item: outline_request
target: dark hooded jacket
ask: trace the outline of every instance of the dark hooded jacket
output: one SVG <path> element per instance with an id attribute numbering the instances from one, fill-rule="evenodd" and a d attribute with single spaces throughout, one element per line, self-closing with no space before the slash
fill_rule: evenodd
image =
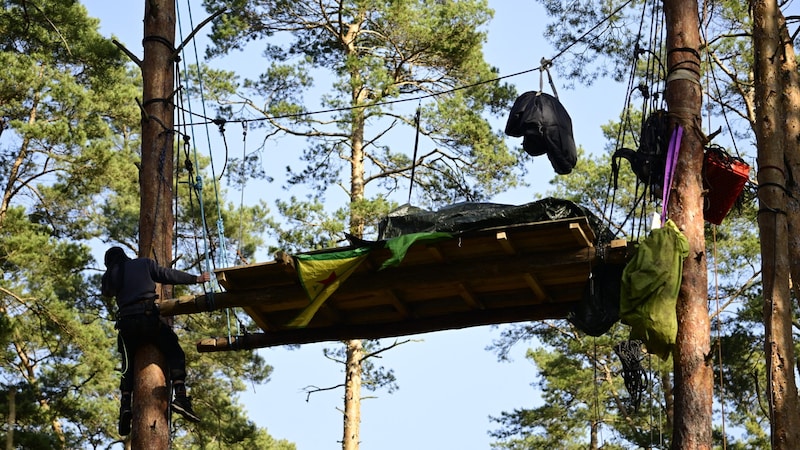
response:
<path id="1" fill-rule="evenodd" d="M 105 261 L 107 269 L 102 279 L 102 295 L 109 297 L 116 297 L 117 306 L 121 309 L 140 300 L 157 298 L 156 289 L 156 283 L 171 284 L 193 284 L 197 282 L 197 276 L 177 270 L 159 266 L 154 260 L 147 258 L 130 259 L 120 247 L 113 247 L 106 252 Z"/>

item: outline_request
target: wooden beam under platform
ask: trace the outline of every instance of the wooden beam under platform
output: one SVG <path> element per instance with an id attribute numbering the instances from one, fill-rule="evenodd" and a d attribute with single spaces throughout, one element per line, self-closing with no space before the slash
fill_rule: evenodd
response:
<path id="1" fill-rule="evenodd" d="M 381 338 L 482 325 L 565 318 L 584 295 L 592 268 L 601 261 L 619 262 L 626 259 L 628 247 L 624 241 L 602 244 L 597 243 L 585 217 L 490 228 L 459 233 L 449 239 L 415 242 L 398 266 L 378 269 L 392 254 L 387 248 L 377 247 L 325 302 L 304 328 L 289 326 L 311 303 L 299 280 L 293 259 L 287 255 L 278 255 L 275 261 L 216 270 L 217 277 L 225 292 L 165 300 L 159 304 L 163 316 L 197 313 L 235 307 L 242 307 L 262 332 L 231 338 L 207 339 L 198 344 L 199 351 L 215 351 L 362 338 Z M 306 254 L 343 251 L 339 248 Z"/>
<path id="2" fill-rule="evenodd" d="M 575 304 L 569 303 L 558 304 L 536 305 L 488 311 L 470 311 L 446 316 L 448 317 L 423 319 L 407 322 L 396 322 L 378 325 L 344 326 L 310 329 L 291 329 L 269 332 L 232 336 L 230 340 L 226 337 L 206 338 L 196 344 L 198 352 L 211 352 L 245 350 L 292 344 L 298 344 L 355 339 L 372 339 L 392 337 L 463 328 L 477 326 L 564 318 Z"/>

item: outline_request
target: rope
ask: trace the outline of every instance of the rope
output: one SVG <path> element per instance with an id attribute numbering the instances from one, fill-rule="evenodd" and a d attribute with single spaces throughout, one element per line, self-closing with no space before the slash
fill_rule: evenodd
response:
<path id="1" fill-rule="evenodd" d="M 719 380 L 721 416 L 721 429 L 723 444 L 723 450 L 727 449 L 727 436 L 725 432 L 726 425 L 725 410 L 725 394 L 722 345 L 722 317 L 719 313 L 716 318 L 717 347 L 719 362 Z M 714 260 L 713 268 L 714 280 L 714 296 L 717 311 L 720 311 L 719 285 L 718 278 L 718 266 L 717 243 L 716 225 L 711 224 L 713 248 L 712 252 Z"/>
<path id="2" fill-rule="evenodd" d="M 629 394 L 629 405 L 635 413 L 638 411 L 641 401 L 641 397 L 645 390 L 647 376 L 641 365 L 642 356 L 641 351 L 642 342 L 637 340 L 621 341 L 613 347 L 623 366 L 623 377 L 625 386 Z"/>
<path id="3" fill-rule="evenodd" d="M 636 137 L 631 122 L 631 106 L 634 92 L 638 90 L 642 96 L 641 110 L 642 114 L 639 130 L 643 130 L 650 110 L 657 110 L 659 95 L 655 87 L 654 73 L 661 73 L 663 66 L 659 57 L 654 51 L 641 48 L 638 43 L 642 40 L 647 8 L 643 7 L 636 37 L 637 43 L 632 52 L 630 69 L 628 73 L 628 85 L 623 106 L 623 120 L 618 130 L 615 152 L 625 146 L 627 134 Z M 633 239 L 637 239 L 644 229 L 647 213 L 646 213 L 649 184 L 640 182 L 637 178 L 634 196 L 634 204 L 618 228 L 623 229 L 628 220 L 632 218 L 630 235 Z M 616 202 L 617 180 L 617 161 L 612 156 L 612 168 L 606 191 L 606 196 L 601 217 L 608 222 L 606 226 L 610 228 Z M 651 5 L 649 45 L 653 48 L 662 49 L 663 35 L 658 35 L 656 30 L 664 31 L 659 22 L 659 0 L 653 0 Z M 645 68 L 646 77 L 644 81 L 636 85 L 638 63 L 640 55 L 647 55 L 645 62 Z M 640 196 L 640 185 L 644 185 Z"/>
<path id="4" fill-rule="evenodd" d="M 244 214 L 242 214 L 244 207 L 244 193 L 246 184 L 245 177 L 245 160 L 247 156 L 246 149 L 247 151 L 247 136 L 249 124 L 246 121 L 242 123 L 242 132 L 243 136 L 242 141 L 242 162 L 240 174 L 241 181 L 239 214 L 239 236 L 238 240 L 239 248 L 236 253 L 239 263 L 247 264 L 241 251 L 241 247 L 243 240 Z"/>
<path id="5" fill-rule="evenodd" d="M 408 204 L 411 205 L 411 198 L 414 182 L 419 140 L 420 130 L 420 123 L 421 107 L 418 105 L 415 117 L 416 134 L 413 152 L 412 165 L 411 169 L 410 182 L 408 196 Z"/>
<path id="6" fill-rule="evenodd" d="M 599 443 L 603 441 L 602 434 L 602 430 L 601 425 L 603 421 L 600 415 L 599 385 L 600 381 L 598 371 L 598 367 L 599 363 L 597 353 L 597 338 L 593 336 L 592 338 L 593 342 L 593 373 L 594 377 L 593 388 L 593 392 L 594 396 L 593 401 L 594 405 L 593 406 L 594 422 L 592 426 L 596 428 L 597 431 L 599 448 L 602 448 L 602 444 Z"/>
<path id="7" fill-rule="evenodd" d="M 253 118 L 228 119 L 227 122 L 266 121 L 289 118 L 294 118 L 336 112 L 344 112 L 357 109 L 393 105 L 406 102 L 419 101 L 468 89 L 485 84 L 494 83 L 505 79 L 519 76 L 533 72 L 543 70 L 542 65 L 534 68 L 521 71 L 507 75 L 484 80 L 442 91 L 430 93 L 412 97 L 368 104 L 318 110 L 314 111 Z M 561 57 L 574 46 L 585 41 L 588 36 L 611 19 L 626 7 L 634 1 L 628 0 L 622 4 L 552 57 L 546 60 L 551 62 Z M 202 121 L 187 124 L 190 126 L 212 124 L 219 119 L 213 119 L 205 115 L 189 112 L 192 116 L 199 117 Z"/>
<path id="8" fill-rule="evenodd" d="M 205 123 L 206 141 L 213 183 L 214 195 L 217 207 L 217 234 L 219 249 L 217 255 L 220 261 L 215 261 L 207 256 L 206 263 L 207 271 L 211 271 L 210 263 L 217 263 L 221 266 L 228 266 L 224 234 L 224 229 L 220 227 L 222 223 L 221 204 L 215 174 L 215 168 L 210 135 L 208 127 L 212 123 L 218 125 L 224 138 L 224 119 L 214 119 L 209 122 Z M 196 42 L 192 39 L 192 46 L 197 69 L 198 90 L 203 116 L 207 115 L 202 73 L 200 69 L 199 59 Z M 207 225 L 201 192 L 199 192 L 198 196 L 201 206 L 201 217 L 203 221 L 203 227 L 207 227 Z M 191 2 L 187 1 L 188 14 L 190 27 L 193 27 L 192 11 Z M 184 65 L 183 73 L 185 74 L 188 84 L 188 75 L 189 71 L 186 65 L 186 58 L 182 58 Z M 194 152 L 195 165 L 199 167 L 197 149 L 195 145 Z M 200 190 L 203 186 L 201 177 L 199 175 L 196 189 Z M 180 8 L 176 8 L 177 15 L 179 26 L 181 22 L 181 15 Z M 188 114 L 194 115 L 191 109 L 191 101 L 188 101 Z M 182 27 L 179 27 L 181 40 L 183 40 Z M 195 124 L 186 124 L 186 126 L 193 126 Z M 195 129 L 192 127 L 192 134 Z"/>
<path id="9" fill-rule="evenodd" d="M 199 165 L 196 148 L 191 146 L 191 142 L 195 140 L 194 128 L 188 124 L 184 117 L 183 127 L 188 131 L 183 133 L 184 145 L 185 169 L 188 171 L 189 199 L 191 207 L 192 217 L 194 212 L 192 197 L 193 192 L 197 194 L 201 220 L 201 230 L 203 245 L 203 252 L 205 264 L 205 271 L 210 271 L 210 264 L 213 259 L 210 255 L 210 249 L 205 214 L 205 209 L 202 192 L 204 187 L 202 176 L 195 176 L 194 171 L 194 167 Z M 184 114 L 187 112 L 191 115 L 192 107 L 191 101 L 185 100 L 188 105 L 188 109 L 181 107 L 184 103 L 184 99 L 182 84 L 181 73 L 187 73 L 186 62 L 182 59 L 184 66 L 181 72 L 179 64 L 176 70 L 176 81 L 181 88 L 178 89 L 179 95 L 179 105 L 178 110 Z M 178 19 L 180 23 L 180 8 L 176 8 Z M 195 240 L 196 251 L 199 256 L 200 252 Z M 192 157 L 192 147 L 194 150 L 194 157 Z"/>
<path id="10" fill-rule="evenodd" d="M 210 263 L 212 259 L 210 256 L 208 233 L 205 217 L 205 209 L 203 199 L 203 180 L 201 175 L 194 175 L 194 166 L 190 156 L 191 138 L 189 134 L 183 133 L 185 164 L 185 168 L 187 171 L 187 184 L 189 187 L 189 200 L 191 217 L 194 217 L 194 203 L 191 196 L 193 192 L 197 193 L 199 209 L 201 220 L 201 232 L 203 244 L 203 251 L 205 266 L 205 271 L 210 271 Z M 213 289 L 207 289 L 204 282 L 203 287 L 204 292 L 209 300 L 209 309 L 214 309 L 213 294 Z M 176 66 L 176 83 L 180 84 L 180 68 Z M 179 97 L 179 101 L 183 104 L 183 89 L 178 89 Z M 195 237 L 195 250 L 197 255 L 200 255 L 200 250 Z M 197 164 L 197 157 L 195 148 L 195 164 Z M 176 200 L 176 209 L 177 207 L 177 198 Z M 178 164 L 175 165 L 177 170 Z M 193 134 L 193 127 L 191 130 Z"/>
<path id="11" fill-rule="evenodd" d="M 217 208 L 217 234 L 219 250 L 218 254 L 220 266 L 228 266 L 227 244 L 222 216 L 220 196 L 215 172 L 213 155 L 208 127 L 210 123 L 206 123 L 205 127 L 212 181 L 214 189 L 214 195 Z M 201 176 L 197 175 L 193 186 L 197 191 L 200 208 L 207 271 L 211 271 L 209 265 L 214 261 L 209 256 L 209 249 L 206 217 L 202 192 L 203 185 Z M 205 104 L 205 99 L 202 73 L 200 69 L 200 60 L 198 55 L 196 41 L 191 38 L 197 70 L 198 88 L 204 117 L 207 115 Z M 225 151 L 225 163 L 220 174 L 220 180 L 226 168 L 229 151 L 224 127 L 227 120 L 219 118 L 210 122 L 217 125 L 223 140 Z M 205 292 L 209 311 L 216 309 L 214 298 L 214 289 Z M 230 345 L 232 337 L 230 308 L 225 308 L 227 327 L 228 341 Z M 187 4 L 190 27 L 194 28 L 191 3 L 187 0 Z M 196 145 L 194 151 L 195 165 L 199 165 Z M 180 8 L 176 9 L 179 26 L 181 22 Z M 246 129 L 245 122 L 242 122 L 244 137 L 246 143 Z M 184 63 L 184 69 L 183 73 L 188 75 L 189 72 L 184 59 Z M 190 115 L 194 114 L 191 109 L 191 102 L 188 102 Z M 183 42 L 182 27 L 178 26 L 181 33 L 181 39 Z M 244 152 L 247 146 L 243 145 Z"/>

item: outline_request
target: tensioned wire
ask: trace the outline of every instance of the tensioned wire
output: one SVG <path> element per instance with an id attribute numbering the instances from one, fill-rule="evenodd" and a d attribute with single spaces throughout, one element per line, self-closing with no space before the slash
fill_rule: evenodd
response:
<path id="1" fill-rule="evenodd" d="M 210 135 L 208 127 L 209 123 L 205 123 L 206 141 L 208 148 L 208 155 L 210 160 L 211 176 L 217 208 L 217 228 L 220 265 L 228 266 L 227 254 L 219 193 L 215 172 Z M 200 207 L 206 262 L 207 268 L 211 261 L 208 251 L 208 236 L 202 191 L 202 178 L 198 175 L 194 185 L 198 192 L 198 200 Z M 192 44 L 197 71 L 198 87 L 203 114 L 207 116 L 205 101 L 204 90 L 196 41 L 192 38 Z M 230 308 L 225 308 L 228 337 L 228 343 L 232 342 L 231 319 Z M 181 24 L 181 9 L 176 7 L 179 34 L 183 42 L 183 34 Z M 187 0 L 187 4 L 190 28 L 194 29 L 192 14 L 191 2 Z M 182 58 L 184 68 L 183 72 L 187 85 L 189 80 L 189 70 L 186 64 L 186 58 Z M 195 144 L 193 148 L 195 166 L 199 167 L 197 147 Z M 191 107 L 191 99 L 187 98 L 188 114 L 193 115 Z M 212 309 L 214 308 L 213 301 L 213 291 L 208 296 Z M 193 138 L 194 136 L 194 127 L 184 122 L 184 126 L 190 127 Z M 221 125 L 220 132 L 225 136 Z M 241 323 L 237 318 L 237 327 Z M 241 334 L 240 328 L 236 333 Z M 181 104 L 180 109 L 184 110 Z"/>
<path id="2" fill-rule="evenodd" d="M 219 121 L 211 121 L 205 123 L 206 142 L 208 147 L 208 155 L 210 162 L 215 199 L 217 207 L 217 230 L 219 245 L 218 256 L 220 260 L 219 264 L 226 267 L 228 263 L 226 246 L 224 236 L 224 227 L 222 218 L 218 186 L 216 180 L 213 154 L 211 150 L 211 141 L 208 124 L 215 123 Z M 206 105 L 203 82 L 196 42 L 194 38 L 191 39 L 197 71 L 197 81 L 203 117 L 207 117 Z M 191 2 L 187 0 L 187 4 L 189 20 L 189 26 L 194 28 L 192 13 Z M 181 39 L 183 40 L 180 8 L 176 8 L 178 23 L 178 27 Z M 184 67 L 183 72 L 187 86 L 189 79 L 189 70 L 186 64 L 185 58 L 182 58 Z M 201 192 L 199 192 L 198 196 L 200 200 L 201 209 L 204 231 L 206 226 L 205 216 L 203 210 L 203 204 Z M 187 99 L 188 109 L 189 115 L 197 115 L 192 111 L 191 104 L 191 98 Z M 194 145 L 194 152 L 195 166 L 199 168 L 196 145 Z M 194 141 L 194 124 L 184 124 L 184 126 L 191 127 L 192 140 Z M 198 190 L 202 190 L 202 178 L 198 177 Z M 208 254 L 206 254 L 207 260 L 208 262 Z"/>
<path id="3" fill-rule="evenodd" d="M 457 87 L 447 90 L 406 98 L 361 105 L 355 105 L 346 107 L 325 109 L 313 111 L 245 119 L 245 118 L 225 120 L 229 122 L 244 122 L 263 121 L 306 116 L 336 112 L 379 106 L 384 106 L 421 100 L 440 96 L 466 89 L 537 71 L 543 71 L 552 61 L 561 57 L 574 46 L 581 42 L 592 33 L 630 4 L 634 0 L 628 0 L 622 4 L 568 45 L 549 59 L 542 59 L 542 64 L 534 68 L 470 84 Z M 206 115 L 205 108 L 202 115 L 188 110 L 190 115 L 202 119 L 202 121 L 184 124 L 188 126 L 215 124 L 219 123 L 220 119 L 213 119 Z M 196 47 L 195 45 L 195 56 L 197 59 Z M 202 97 L 202 85 L 200 89 Z"/>

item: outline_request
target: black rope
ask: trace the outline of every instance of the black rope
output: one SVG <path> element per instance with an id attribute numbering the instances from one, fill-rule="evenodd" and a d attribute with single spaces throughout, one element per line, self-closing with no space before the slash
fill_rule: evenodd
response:
<path id="1" fill-rule="evenodd" d="M 156 35 L 152 35 L 150 36 L 145 36 L 142 40 L 143 45 L 148 42 L 157 42 L 162 44 L 172 51 L 174 54 L 175 50 L 173 43 L 165 37 Z"/>
<path id="2" fill-rule="evenodd" d="M 757 187 L 758 191 L 762 188 L 771 187 L 775 187 L 783 191 L 788 197 L 793 198 L 794 198 L 792 194 L 789 189 L 785 187 L 785 185 L 779 183 L 771 182 L 760 182 Z"/>
<path id="3" fill-rule="evenodd" d="M 408 197 L 408 204 L 411 204 L 411 198 L 414 182 L 417 155 L 418 151 L 418 147 L 420 132 L 420 122 L 421 108 L 422 107 L 418 106 L 415 117 L 416 133 L 413 154 L 409 188 Z"/>
<path id="4" fill-rule="evenodd" d="M 143 102 L 142 105 L 144 107 L 148 106 L 152 104 L 159 103 L 169 106 L 174 106 L 171 101 L 170 99 L 162 98 L 152 98 Z"/>
<path id="5" fill-rule="evenodd" d="M 623 367 L 622 373 L 625 386 L 629 394 L 629 405 L 636 413 L 641 403 L 641 399 L 646 387 L 647 377 L 646 373 L 641 364 L 642 359 L 641 348 L 642 342 L 638 340 L 621 341 L 613 347 L 614 351 L 620 359 Z"/>
<path id="6" fill-rule="evenodd" d="M 543 70 L 544 66 L 540 66 L 507 75 L 453 88 L 448 90 L 421 95 L 416 97 L 366 104 L 320 110 L 247 119 L 231 119 L 230 122 L 260 121 L 302 117 L 320 114 L 391 105 L 413 101 L 420 101 L 424 99 L 435 97 L 473 88 L 485 84 L 494 83 L 505 79 Z M 565 54 L 571 48 L 579 43 L 586 42 L 586 38 L 593 32 L 616 15 L 634 0 L 628 0 L 617 8 L 572 42 L 561 50 L 554 56 L 544 61 L 551 62 Z M 216 120 L 198 113 L 188 111 L 190 115 L 203 119 L 203 122 L 185 124 L 189 126 L 217 123 Z"/>
<path id="7" fill-rule="evenodd" d="M 699 60 L 701 59 L 699 52 L 695 49 L 688 47 L 676 47 L 676 48 L 669 49 L 668 54 L 670 54 L 678 52 L 686 52 L 690 53 L 694 56 Z"/>
<path id="8" fill-rule="evenodd" d="M 644 36 L 645 21 L 648 10 L 645 6 L 642 10 L 634 47 L 632 51 L 630 69 L 628 73 L 628 87 L 623 107 L 623 119 L 617 132 L 616 151 L 625 147 L 626 137 L 630 134 L 636 141 L 636 135 L 631 118 L 631 108 L 634 92 L 638 90 L 643 98 L 641 107 L 642 117 L 638 129 L 642 131 L 649 116 L 649 111 L 658 109 L 658 103 L 662 96 L 657 88 L 660 78 L 666 75 L 662 55 L 651 49 L 643 48 L 639 43 Z M 637 239 L 645 220 L 649 187 L 649 183 L 643 183 L 636 177 L 634 197 L 634 204 L 630 209 L 618 229 L 622 230 L 631 219 L 631 236 Z M 612 168 L 606 192 L 602 215 L 603 220 L 607 222 L 606 229 L 610 229 L 616 204 L 616 197 L 618 185 L 618 172 L 621 162 L 612 157 Z M 664 27 L 659 26 L 659 0 L 652 0 L 650 19 L 650 32 L 648 44 L 651 48 L 662 49 L 663 37 L 656 33 Z M 637 86 L 635 82 L 638 75 L 638 70 L 641 55 L 645 57 L 644 63 L 646 76 Z M 639 195 L 640 185 L 643 185 L 641 197 Z M 659 76 L 655 77 L 656 72 Z"/>
<path id="9" fill-rule="evenodd" d="M 219 176 L 218 181 L 221 181 L 224 174 L 227 168 L 227 164 L 229 156 L 229 149 L 226 137 L 225 130 L 226 119 L 222 118 L 217 118 L 212 122 L 219 127 L 219 132 L 222 138 L 225 152 L 225 157 L 223 167 L 221 171 Z"/>

